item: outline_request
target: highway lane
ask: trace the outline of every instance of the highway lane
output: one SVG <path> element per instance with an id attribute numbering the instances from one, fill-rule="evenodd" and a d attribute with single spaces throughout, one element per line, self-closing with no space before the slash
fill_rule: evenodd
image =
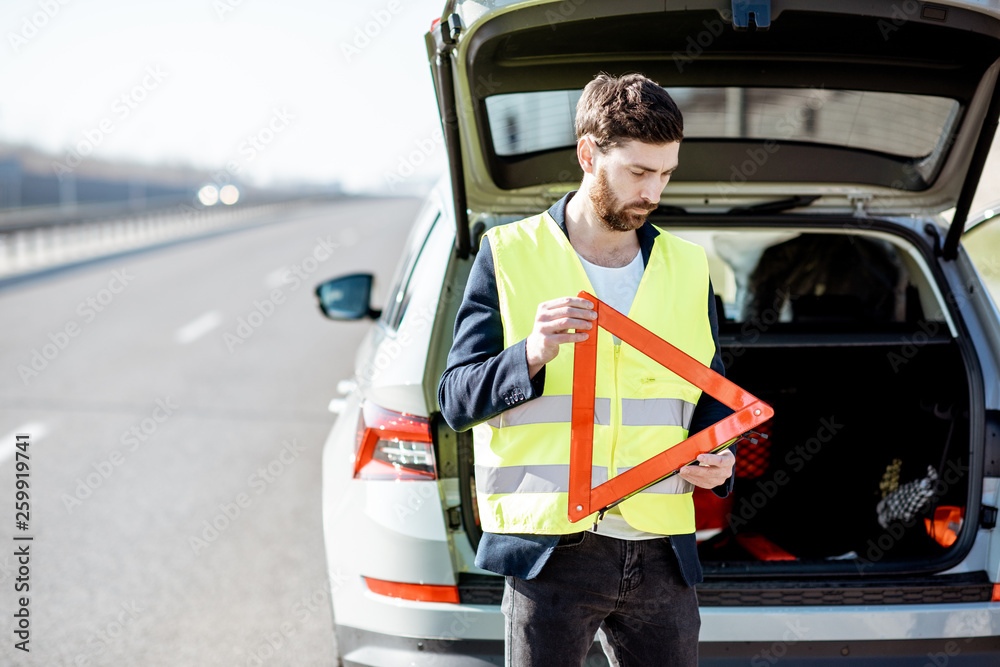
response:
<path id="1" fill-rule="evenodd" d="M 374 268 L 380 295 L 384 295 L 419 201 L 410 199 L 358 201 L 290 206 L 273 224 L 104 262 L 0 291 L 0 435 L 25 430 L 34 435 L 31 450 L 31 653 L 13 650 L 14 576 L 14 461 L 9 457 L 13 436 L 0 443 L 0 622 L 0 665 L 329 665 L 334 655 L 321 528 L 319 463 L 323 441 L 335 417 L 326 408 L 340 379 L 351 376 L 354 350 L 369 323 L 334 323 L 320 316 L 311 290 L 325 277 Z"/>

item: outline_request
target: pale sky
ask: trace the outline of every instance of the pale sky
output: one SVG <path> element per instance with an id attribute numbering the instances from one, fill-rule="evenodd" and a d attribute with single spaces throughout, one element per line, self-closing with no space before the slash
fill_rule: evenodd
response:
<path id="1" fill-rule="evenodd" d="M 185 164 L 214 171 L 232 166 L 244 180 L 262 185 L 301 180 L 320 183 L 338 180 L 349 190 L 386 192 L 388 182 L 396 183 L 396 192 L 422 189 L 445 170 L 446 163 L 423 35 L 443 8 L 446 0 L 1 0 L 0 13 L 0 142 L 35 145 L 69 159 L 86 149 L 95 157 Z M 1000 169 L 999 136 L 973 209 L 995 199 Z"/>
<path id="2" fill-rule="evenodd" d="M 294 180 L 321 182 L 340 180 L 351 190 L 384 188 L 389 174 L 409 174 L 402 187 L 431 178 L 445 169 L 444 147 L 432 139 L 440 125 L 422 36 L 444 7 L 444 0 L 156 0 L 4 0 L 0 5 L 0 92 L 0 142 L 35 145 L 71 160 L 76 152 L 91 151 L 94 157 L 177 163 L 216 170 L 231 166 L 247 179 L 262 184 Z"/>

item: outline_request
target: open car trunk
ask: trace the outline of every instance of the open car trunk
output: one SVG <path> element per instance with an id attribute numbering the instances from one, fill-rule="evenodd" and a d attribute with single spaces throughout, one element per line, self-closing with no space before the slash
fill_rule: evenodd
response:
<path id="1" fill-rule="evenodd" d="M 759 430 L 768 436 L 740 442 L 733 494 L 722 500 L 709 491 L 697 491 L 698 525 L 701 530 L 700 555 L 707 574 L 752 570 L 754 565 L 791 573 L 805 564 L 829 564 L 831 571 L 849 563 L 860 574 L 873 564 L 908 561 L 911 568 L 924 569 L 945 554 L 949 540 L 941 530 L 929 531 L 924 519 L 932 510 L 894 518 L 880 526 L 877 508 L 882 498 L 906 483 L 931 477 L 932 507 L 965 509 L 969 487 L 968 384 L 957 344 L 934 331 L 945 332 L 945 323 L 927 322 L 928 332 L 907 343 L 782 343 L 777 333 L 769 345 L 722 347 L 731 360 L 726 376 L 775 407 L 776 416 Z"/>
<path id="2" fill-rule="evenodd" d="M 872 603 L 881 603 L 901 587 L 918 586 L 927 601 L 945 593 L 989 599 L 990 586 L 981 573 L 940 576 L 969 551 L 980 520 L 970 432 L 970 403 L 981 388 L 973 384 L 974 371 L 949 319 L 948 297 L 933 275 L 930 248 L 919 249 L 884 223 L 871 222 L 869 231 L 857 233 L 858 220 L 831 218 L 822 223 L 811 220 L 800 229 L 767 221 L 751 228 L 713 223 L 669 230 L 706 248 L 717 298 L 720 348 L 728 379 L 774 407 L 775 417 L 738 442 L 734 492 L 723 500 L 709 490 L 695 489 L 699 555 L 706 574 L 703 604 L 732 604 L 732 590 L 738 590 L 741 604 L 800 603 L 801 588 L 838 584 L 874 590 Z M 480 534 L 475 520 L 471 431 L 458 437 L 463 518 L 474 551 Z M 859 600 L 847 594 L 840 603 Z"/>
<path id="3" fill-rule="evenodd" d="M 698 592 L 702 605 L 733 602 L 725 586 L 786 588 L 787 596 L 740 597 L 740 604 L 816 604 L 816 597 L 797 601 L 795 587 L 838 585 L 870 589 L 883 580 L 888 601 L 912 581 L 971 577 L 973 598 L 991 595 L 984 573 L 949 572 L 971 549 L 980 521 L 983 431 L 986 420 L 979 360 L 942 273 L 942 258 L 952 260 L 1000 114 L 1000 16 L 996 8 L 966 0 L 924 4 L 901 20 L 891 0 L 857 3 L 798 0 L 767 4 L 766 30 L 743 30 L 731 1 L 576 3 L 553 22 L 555 3 L 459 2 L 455 13 L 427 36 L 445 132 L 456 211 L 456 256 L 466 261 L 485 228 L 540 211 L 580 183 L 572 113 L 581 91 L 597 71 L 646 73 L 675 96 L 686 117 L 680 165 L 651 220 L 706 248 L 720 316 L 720 342 L 729 379 L 775 407 L 775 418 L 759 430 L 769 437 L 739 443 L 734 494 L 721 500 L 708 491 L 696 493 L 699 549 L 707 580 Z M 457 436 L 461 521 L 473 550 L 477 546 L 471 433 Z M 475 600 L 475 575 L 461 574 L 460 594 Z M 914 512 L 906 507 L 920 500 L 920 479 L 931 497 Z M 794 285 L 789 300 L 774 308 L 775 296 Z M 951 226 L 938 214 L 954 206 Z"/>

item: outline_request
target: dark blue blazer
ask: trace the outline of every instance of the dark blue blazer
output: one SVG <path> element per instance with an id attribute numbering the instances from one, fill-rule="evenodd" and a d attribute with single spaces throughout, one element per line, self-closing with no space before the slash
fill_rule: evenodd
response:
<path id="1" fill-rule="evenodd" d="M 464 431 L 514 406 L 543 394 L 545 367 L 533 378 L 529 379 L 524 340 L 505 349 L 493 259 L 488 240 L 485 236 L 470 273 L 463 301 L 457 315 L 454 340 L 437 392 L 442 416 L 455 431 Z M 484 533 L 477 550 L 476 565 L 491 572 L 530 579 L 539 573 L 559 540 L 559 535 L 506 534 Z M 692 586 L 702 580 L 702 571 L 698 557 L 695 534 L 670 535 L 670 540 L 686 582 Z M 695 433 L 732 414 L 732 410 L 704 392 L 694 411 L 690 433 Z M 725 375 L 719 348 L 716 306 L 713 289 L 710 283 L 707 306 L 716 351 L 710 366 L 715 372 Z M 644 265 L 648 262 L 658 230 L 647 221 L 637 232 Z M 571 192 L 550 207 L 549 213 L 566 234 L 565 214 L 567 202 L 576 192 Z M 732 489 L 733 477 L 712 491 L 724 498 Z"/>

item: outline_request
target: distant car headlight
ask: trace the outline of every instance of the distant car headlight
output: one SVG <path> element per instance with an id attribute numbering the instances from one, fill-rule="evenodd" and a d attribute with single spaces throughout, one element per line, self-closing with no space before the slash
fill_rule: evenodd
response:
<path id="1" fill-rule="evenodd" d="M 231 184 L 224 185 L 219 192 L 218 199 L 225 205 L 234 205 L 239 199 L 240 193 L 237 187 Z"/>
<path id="2" fill-rule="evenodd" d="M 197 197 L 200 203 L 205 206 L 214 206 L 219 200 L 219 190 L 213 185 L 206 185 L 198 191 Z"/>

